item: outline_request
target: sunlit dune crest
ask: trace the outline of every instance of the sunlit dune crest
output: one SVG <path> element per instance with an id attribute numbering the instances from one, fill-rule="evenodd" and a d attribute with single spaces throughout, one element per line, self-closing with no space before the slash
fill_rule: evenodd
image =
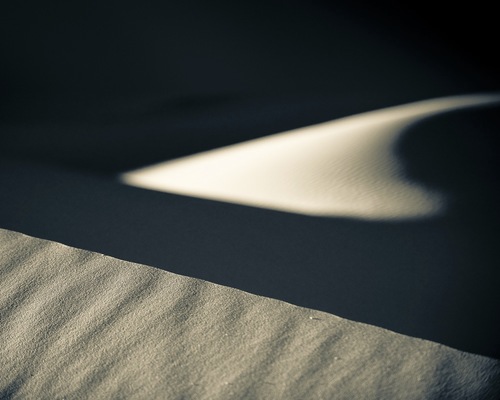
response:
<path id="1" fill-rule="evenodd" d="M 436 216 L 444 209 L 446 202 L 444 194 L 409 180 L 404 175 L 403 163 L 394 152 L 394 144 L 408 126 L 425 118 L 448 111 L 500 102 L 500 95 L 465 95 L 423 101 L 360 114 L 225 147 L 162 163 L 126 173 L 120 177 L 124 183 L 143 188 L 233 203 L 308 215 L 345 217 L 375 220 L 392 220 Z"/>

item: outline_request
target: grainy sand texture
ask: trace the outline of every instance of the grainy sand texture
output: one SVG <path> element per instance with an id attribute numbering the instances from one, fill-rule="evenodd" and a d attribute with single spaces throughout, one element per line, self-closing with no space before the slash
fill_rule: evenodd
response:
<path id="1" fill-rule="evenodd" d="M 176 274 L 0 229 L 0 364 L 0 398 L 23 399 L 101 398 L 224 399 L 247 398 L 278 399 L 494 399 L 499 397 L 500 362 L 492 359 L 455 350 L 435 343 L 398 334 L 369 325 L 354 322 L 331 315 Z"/>

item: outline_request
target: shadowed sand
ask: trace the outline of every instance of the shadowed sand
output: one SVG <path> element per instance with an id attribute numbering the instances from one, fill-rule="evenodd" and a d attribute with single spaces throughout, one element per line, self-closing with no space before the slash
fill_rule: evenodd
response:
<path id="1" fill-rule="evenodd" d="M 2 364 L 0 387 L 2 398 L 179 398 L 222 399 L 247 398 L 300 399 L 310 398 L 363 399 L 436 399 L 445 398 L 494 399 L 499 395 L 500 364 L 495 360 L 454 350 L 442 345 L 393 333 L 382 329 L 195 279 L 34 238 L 0 229 L 0 313 L 0 357 Z"/>
<path id="2" fill-rule="evenodd" d="M 441 212 L 446 199 L 443 194 L 410 181 L 404 176 L 403 163 L 394 151 L 395 144 L 409 126 L 417 122 L 441 113 L 500 102 L 500 95 L 469 95 L 430 100 L 374 111 L 234 145 L 124 173 L 121 178 L 125 183 L 143 188 L 309 215 L 349 217 L 373 220 L 415 218 L 432 216 Z"/>

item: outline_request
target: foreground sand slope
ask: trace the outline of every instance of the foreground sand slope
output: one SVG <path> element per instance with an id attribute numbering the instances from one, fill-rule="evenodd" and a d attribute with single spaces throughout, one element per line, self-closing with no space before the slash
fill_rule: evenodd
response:
<path id="1" fill-rule="evenodd" d="M 10 231 L 0 230 L 0 362 L 0 398 L 109 398 L 228 399 L 241 398 L 284 399 L 424 399 L 443 398 L 491 399 L 499 397 L 500 362 L 492 359 L 462 352 L 435 343 L 401 335 L 382 329 L 195 279 L 34 238 Z"/>

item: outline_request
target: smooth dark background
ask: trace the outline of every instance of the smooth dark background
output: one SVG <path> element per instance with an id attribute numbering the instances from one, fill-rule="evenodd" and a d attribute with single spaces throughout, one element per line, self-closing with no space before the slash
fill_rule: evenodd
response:
<path id="1" fill-rule="evenodd" d="M 497 38 L 495 12 L 488 2 L 438 7 L 435 2 L 391 2 L 302 0 L 206 1 L 202 0 L 168 1 L 19 1 L 3 2 L 0 8 L 0 55 L 0 127 L 3 131 L 0 152 L 101 172 L 115 172 L 218 146 L 334 118 L 339 116 L 427 98 L 456 94 L 500 90 L 500 64 L 496 56 Z"/>
<path id="2" fill-rule="evenodd" d="M 200 278 L 446 344 L 464 350 L 500 357 L 498 316 L 499 304 L 499 266 L 495 239 L 499 223 L 495 141 L 498 130 L 498 110 L 444 115 L 411 128 L 397 148 L 410 179 L 445 190 L 453 201 L 447 215 L 429 220 L 397 222 L 370 222 L 336 218 L 314 218 L 159 193 L 123 186 L 115 179 L 118 173 L 140 166 L 339 117 L 412 101 L 448 95 L 500 90 L 493 10 L 481 2 L 441 9 L 421 2 L 395 6 L 389 2 L 263 1 L 192 1 L 6 2 L 1 6 L 0 121 L 0 227 L 9 229 Z"/>

